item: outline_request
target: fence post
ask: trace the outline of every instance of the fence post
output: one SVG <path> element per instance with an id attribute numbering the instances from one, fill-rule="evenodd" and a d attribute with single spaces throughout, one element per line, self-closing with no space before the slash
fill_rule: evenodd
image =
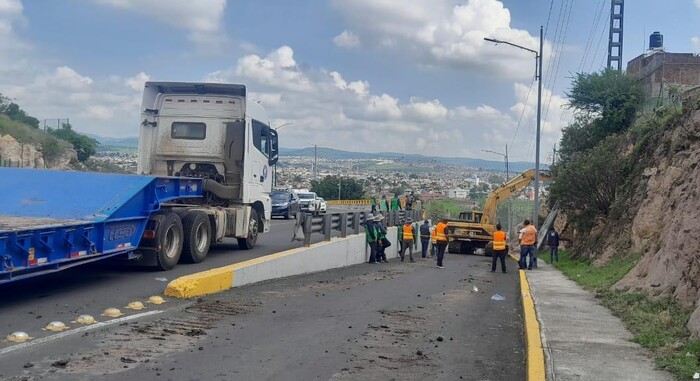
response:
<path id="1" fill-rule="evenodd" d="M 311 243 L 312 225 L 312 215 L 310 214 L 304 214 L 303 227 L 304 225 L 304 245 L 305 247 L 309 247 Z"/>
<path id="2" fill-rule="evenodd" d="M 360 212 L 353 212 L 353 228 L 354 234 L 359 234 L 360 232 Z"/>
<path id="3" fill-rule="evenodd" d="M 327 213 L 323 215 L 322 220 L 323 227 L 324 241 L 330 241 L 331 239 L 331 230 L 332 214 L 327 214 Z"/>
<path id="4" fill-rule="evenodd" d="M 348 218 L 348 214 L 345 212 L 341 213 L 340 214 L 340 220 L 339 224 L 340 228 L 340 236 L 343 238 L 347 237 Z"/>

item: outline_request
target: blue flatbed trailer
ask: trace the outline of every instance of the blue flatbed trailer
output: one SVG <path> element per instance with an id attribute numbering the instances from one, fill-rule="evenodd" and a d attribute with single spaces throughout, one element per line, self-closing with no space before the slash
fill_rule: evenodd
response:
<path id="1" fill-rule="evenodd" d="M 203 180 L 196 178 L 166 177 L 12 168 L 0 168 L 0 284 L 58 271 L 79 265 L 119 255 L 131 255 L 138 248 L 150 217 L 159 211 L 163 204 L 200 198 L 204 197 Z"/>

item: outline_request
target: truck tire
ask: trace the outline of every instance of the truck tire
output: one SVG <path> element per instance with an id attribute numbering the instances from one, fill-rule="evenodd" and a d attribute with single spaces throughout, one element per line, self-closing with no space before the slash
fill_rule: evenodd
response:
<path id="1" fill-rule="evenodd" d="M 156 230 L 156 257 L 159 268 L 166 271 L 172 269 L 178 262 L 182 254 L 183 240 L 183 228 L 181 218 L 175 213 L 171 212 L 165 214 L 163 219 Z"/>
<path id="2" fill-rule="evenodd" d="M 495 253 L 493 249 L 493 241 L 491 241 L 487 243 L 484 249 L 484 255 L 488 257 L 492 257 L 496 254 Z"/>
<path id="3" fill-rule="evenodd" d="M 199 211 L 191 211 L 182 216 L 182 222 L 184 234 L 182 256 L 183 261 L 189 263 L 198 263 L 203 261 L 207 257 L 211 242 L 211 226 L 209 218 L 206 213 Z"/>
<path id="4" fill-rule="evenodd" d="M 237 238 L 239 248 L 245 250 L 249 250 L 253 249 L 256 243 L 258 235 L 259 229 L 259 220 L 257 211 L 255 209 L 251 209 L 248 234 L 247 238 Z"/>

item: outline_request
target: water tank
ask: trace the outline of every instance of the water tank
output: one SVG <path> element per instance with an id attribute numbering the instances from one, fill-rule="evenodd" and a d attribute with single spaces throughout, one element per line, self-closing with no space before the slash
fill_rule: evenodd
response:
<path id="1" fill-rule="evenodd" d="M 649 49 L 652 50 L 656 50 L 663 49 L 663 35 L 659 32 L 658 31 L 652 33 L 649 38 Z"/>

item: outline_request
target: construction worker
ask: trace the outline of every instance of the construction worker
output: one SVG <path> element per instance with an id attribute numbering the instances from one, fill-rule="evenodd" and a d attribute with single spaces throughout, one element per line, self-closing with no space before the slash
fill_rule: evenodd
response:
<path id="1" fill-rule="evenodd" d="M 491 272 L 495 272 L 497 263 L 497 259 L 500 259 L 502 272 L 506 274 L 506 263 L 505 265 L 507 251 L 506 238 L 506 233 L 502 230 L 502 226 L 499 222 L 496 226 L 496 230 L 493 235 L 493 250 L 494 252 L 492 260 Z"/>
<path id="2" fill-rule="evenodd" d="M 437 268 L 443 269 L 443 261 L 446 248 L 448 244 L 447 219 L 443 217 L 436 227 L 437 258 Z"/>
<path id="3" fill-rule="evenodd" d="M 437 234 L 437 230 L 435 225 L 434 224 L 431 228 L 431 245 L 429 257 L 436 256 L 436 248 L 437 240 L 436 242 Z"/>
<path id="4" fill-rule="evenodd" d="M 372 195 L 370 202 L 371 202 L 371 213 L 376 213 L 377 211 L 377 199 L 375 195 Z"/>
<path id="5" fill-rule="evenodd" d="M 403 225 L 401 230 L 402 234 L 401 239 L 402 243 L 401 250 L 401 262 L 403 262 L 405 258 L 405 250 L 408 249 L 409 251 L 409 259 L 411 263 L 414 263 L 415 261 L 412 254 L 415 243 L 414 238 L 416 234 L 412 219 L 408 218 Z"/>
<path id="6" fill-rule="evenodd" d="M 365 225 L 366 240 L 370 248 L 370 255 L 368 263 L 373 264 L 379 263 L 377 260 L 377 251 L 378 247 L 377 243 L 378 237 L 378 230 L 376 225 L 374 221 L 374 215 L 370 213 L 366 216 Z"/>
<path id="7" fill-rule="evenodd" d="M 389 263 L 385 252 L 386 248 L 391 244 L 386 238 L 387 230 L 386 226 L 383 222 L 384 217 L 382 214 L 378 214 L 374 219 L 377 229 L 378 233 L 377 242 L 378 248 L 376 260 L 379 262 Z"/>
<path id="8" fill-rule="evenodd" d="M 382 214 L 386 214 L 390 209 L 390 207 L 389 200 L 387 200 L 386 195 L 382 195 L 380 200 L 379 203 L 379 209 Z"/>
<path id="9" fill-rule="evenodd" d="M 399 200 L 398 194 L 394 194 L 394 196 L 391 201 L 391 210 L 393 211 L 397 211 L 402 210 L 401 205 L 400 198 Z"/>
<path id="10" fill-rule="evenodd" d="M 537 238 L 537 230 L 527 218 L 523 224 L 524 228 L 519 231 L 520 249 L 520 258 L 519 265 L 520 269 L 525 269 L 532 270 L 532 267 L 537 268 L 536 248 L 535 250 Z M 529 264 L 527 259 L 529 255 Z"/>
<path id="11" fill-rule="evenodd" d="M 428 254 L 428 248 L 430 244 L 431 236 L 429 221 L 425 220 L 423 224 L 420 227 L 420 233 L 421 249 L 422 259 L 425 260 Z"/>

